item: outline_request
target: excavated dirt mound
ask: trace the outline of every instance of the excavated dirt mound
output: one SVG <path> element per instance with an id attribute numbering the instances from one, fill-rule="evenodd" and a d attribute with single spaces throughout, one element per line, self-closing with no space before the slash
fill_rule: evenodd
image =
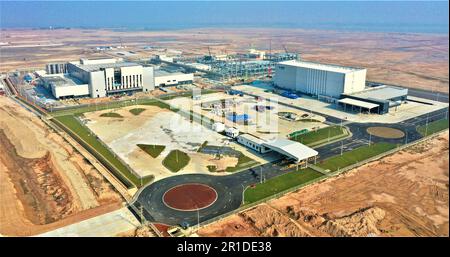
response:
<path id="1" fill-rule="evenodd" d="M 202 228 L 197 233 L 201 236 L 353 236 L 449 236 L 449 194 L 448 189 L 449 181 L 448 132 L 437 137 L 365 165 L 354 170 L 322 182 L 317 183 L 255 207 Z"/>
<path id="2" fill-rule="evenodd" d="M 1 151 L 0 160 L 7 165 L 7 169 L 15 171 L 10 173 L 10 178 L 15 186 L 18 197 L 25 203 L 24 206 L 25 213 L 28 219 L 35 224 L 45 224 L 53 222 L 71 214 L 77 210 L 73 205 L 72 195 L 65 185 L 52 164 L 51 156 L 48 152 L 44 157 L 31 159 L 24 158 L 18 155 L 14 147 L 8 139 L 2 129 L 0 129 L 0 153 Z"/>
<path id="3" fill-rule="evenodd" d="M 367 129 L 367 133 L 371 134 L 371 135 L 383 138 L 394 139 L 401 138 L 405 136 L 405 133 L 402 131 L 398 129 L 386 127 L 370 127 L 368 128 Z"/>
<path id="4" fill-rule="evenodd" d="M 45 232 L 120 208 L 122 200 L 120 195 L 93 165 L 59 134 L 52 130 L 39 118 L 26 110 L 9 98 L 0 98 L 0 219 L 0 235 L 9 236 L 29 236 Z"/>

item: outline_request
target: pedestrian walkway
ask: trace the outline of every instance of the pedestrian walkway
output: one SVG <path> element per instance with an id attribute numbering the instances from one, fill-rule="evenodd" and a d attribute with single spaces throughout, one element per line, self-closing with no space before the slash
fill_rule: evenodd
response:
<path id="1" fill-rule="evenodd" d="M 322 168 L 316 165 L 312 164 L 308 164 L 308 167 L 316 171 L 325 175 L 329 175 L 329 172 Z"/>
<path id="2" fill-rule="evenodd" d="M 126 232 L 137 228 L 140 224 L 134 215 L 125 207 L 118 210 L 98 216 L 48 232 L 36 236 L 39 237 L 110 237 L 115 236 L 120 233 Z"/>

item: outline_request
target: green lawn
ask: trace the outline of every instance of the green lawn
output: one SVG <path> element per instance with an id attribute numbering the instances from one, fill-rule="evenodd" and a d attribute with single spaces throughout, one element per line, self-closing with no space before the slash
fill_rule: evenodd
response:
<path id="1" fill-rule="evenodd" d="M 75 116 L 71 115 L 66 115 L 64 116 L 59 116 L 54 118 L 56 121 L 61 123 L 70 129 L 77 136 L 87 143 L 89 147 L 95 150 L 102 157 L 114 167 L 121 173 L 117 173 L 115 170 L 111 170 L 116 176 L 120 180 L 129 187 L 133 186 L 131 185 L 139 186 L 141 182 L 139 178 L 134 175 L 131 171 L 116 158 L 112 152 L 111 152 L 98 141 L 97 137 L 93 134 L 86 128 L 79 123 Z M 148 176 L 143 179 L 143 183 L 145 184 L 153 180 L 153 176 Z"/>
<path id="2" fill-rule="evenodd" d="M 141 144 L 137 144 L 138 147 L 147 153 L 154 158 L 157 158 L 160 154 L 165 148 L 165 146 L 161 145 L 151 145 Z"/>
<path id="3" fill-rule="evenodd" d="M 307 182 L 320 177 L 323 176 L 322 174 L 313 170 L 308 168 L 295 171 L 293 171 L 270 179 L 265 182 L 261 184 L 257 184 L 254 188 L 247 188 L 244 194 L 244 204 L 255 202 L 288 189 Z"/>
<path id="4" fill-rule="evenodd" d="M 87 112 L 88 112 L 118 108 L 135 105 L 149 105 L 171 110 L 176 112 L 179 109 L 172 108 L 167 104 L 154 99 L 138 99 L 134 100 L 128 100 L 105 103 L 101 103 L 94 105 L 84 106 L 76 108 L 52 112 L 53 119 L 56 123 L 60 123 L 70 129 L 73 137 L 77 137 L 81 139 L 86 143 L 85 148 L 94 152 L 97 154 L 100 161 L 104 162 L 105 166 L 113 166 L 109 168 L 119 180 L 123 182 L 127 187 L 131 188 L 133 185 L 139 187 L 141 182 L 145 185 L 153 180 L 154 176 L 147 176 L 141 180 L 140 177 L 135 176 L 125 165 L 116 158 L 112 152 L 101 144 L 97 138 L 96 135 L 91 133 L 90 130 L 81 125 L 75 117 Z M 111 112 L 105 115 L 108 117 L 118 117 Z M 138 110 L 143 108 L 134 108 Z"/>
<path id="5" fill-rule="evenodd" d="M 184 97 L 192 97 L 193 93 L 191 90 L 190 91 L 173 94 L 165 95 L 161 96 L 160 99 L 165 100 L 170 100 L 175 98 Z M 216 93 L 221 91 L 209 89 L 202 89 L 201 92 L 202 96 L 204 94 Z"/>
<path id="6" fill-rule="evenodd" d="M 137 99 L 135 100 L 127 100 L 111 102 L 105 103 L 93 104 L 86 106 L 79 107 L 65 110 L 60 110 L 50 113 L 54 116 L 73 115 L 79 115 L 83 113 L 111 109 L 120 108 L 128 106 L 139 105 L 148 105 L 157 106 L 163 108 L 170 109 L 170 106 L 155 99 Z"/>
<path id="7" fill-rule="evenodd" d="M 208 145 L 208 141 L 204 141 L 201 146 L 197 149 L 197 152 L 201 152 L 203 148 L 207 146 Z"/>
<path id="8" fill-rule="evenodd" d="M 340 155 L 329 158 L 322 161 L 317 164 L 320 167 L 324 169 L 328 169 L 331 171 L 335 171 L 339 168 L 341 169 L 345 167 L 356 163 L 375 156 L 387 151 L 395 148 L 396 146 L 395 144 L 385 143 L 376 143 L 369 146 L 365 146 L 357 148 L 351 151 L 344 152 L 342 156 Z"/>
<path id="9" fill-rule="evenodd" d="M 109 113 L 104 113 L 100 115 L 100 117 L 104 117 L 119 118 L 123 118 L 123 116 L 117 113 L 111 112 L 107 112 Z"/>
<path id="10" fill-rule="evenodd" d="M 449 126 L 449 120 L 447 119 L 442 119 L 440 120 L 434 121 L 429 123 L 428 125 L 428 129 L 427 130 L 426 125 L 422 125 L 417 127 L 417 131 L 423 136 L 427 136 L 438 132 L 448 128 Z"/>
<path id="11" fill-rule="evenodd" d="M 320 123 L 322 122 L 316 119 L 307 118 L 305 119 L 301 119 L 298 121 L 305 122 L 313 122 Z"/>
<path id="12" fill-rule="evenodd" d="M 344 136 L 345 134 L 345 127 L 340 127 L 342 126 L 334 125 L 336 126 L 331 126 L 316 130 L 317 131 L 312 131 L 305 134 L 299 135 L 292 138 L 290 139 L 299 142 L 306 145 L 311 145 L 318 141 L 326 139 L 329 137 L 339 136 L 340 135 Z"/>
<path id="13" fill-rule="evenodd" d="M 166 157 L 163 161 L 163 165 L 171 171 L 173 172 L 177 172 L 183 168 L 189 163 L 190 159 L 190 157 L 185 153 L 179 150 L 172 150 Z"/>
<path id="14" fill-rule="evenodd" d="M 140 114 L 147 109 L 141 108 L 132 108 L 134 109 L 130 109 L 129 112 L 136 116 Z"/>
<path id="15" fill-rule="evenodd" d="M 249 168 L 257 164 L 259 164 L 260 163 L 256 161 L 247 156 L 242 153 L 241 152 L 238 158 L 238 162 L 235 166 L 231 167 L 228 167 L 224 170 L 227 172 L 234 172 L 245 168 Z"/>

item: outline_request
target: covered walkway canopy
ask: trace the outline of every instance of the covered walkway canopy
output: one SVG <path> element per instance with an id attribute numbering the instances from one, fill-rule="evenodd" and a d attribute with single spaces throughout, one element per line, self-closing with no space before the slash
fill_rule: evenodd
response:
<path id="1" fill-rule="evenodd" d="M 262 145 L 279 153 L 287 156 L 290 158 L 294 159 L 297 163 L 301 161 L 306 160 L 310 158 L 318 155 L 318 152 L 313 149 L 298 142 L 286 139 L 278 139 L 268 142 L 264 142 Z"/>
<path id="2" fill-rule="evenodd" d="M 349 98 L 345 98 L 338 101 L 338 102 L 343 104 L 355 106 L 364 108 L 369 110 L 375 108 L 379 106 L 379 105 L 372 103 L 367 102 L 354 99 Z"/>

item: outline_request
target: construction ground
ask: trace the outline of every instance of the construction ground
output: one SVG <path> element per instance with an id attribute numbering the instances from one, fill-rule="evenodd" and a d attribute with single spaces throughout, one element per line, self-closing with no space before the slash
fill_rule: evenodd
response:
<path id="1" fill-rule="evenodd" d="M 314 184 L 284 196 L 256 206 L 201 228 L 198 234 L 202 236 L 362 236 L 449 236 L 449 197 L 448 193 L 449 173 L 449 133 L 446 131 L 429 140 L 410 147 L 383 158 L 319 183 Z"/>
<path id="2" fill-rule="evenodd" d="M 407 102 L 397 107 L 392 108 L 387 114 L 382 115 L 376 114 L 356 113 L 352 113 L 344 111 L 334 103 L 328 103 L 325 99 L 319 100 L 315 98 L 303 95 L 300 98 L 294 99 L 287 98 L 280 95 L 269 92 L 265 92 L 275 90 L 272 86 L 262 83 L 257 85 L 242 85 L 233 87 L 233 89 L 268 99 L 275 99 L 278 101 L 297 106 L 315 112 L 328 115 L 347 121 L 364 123 L 365 122 L 399 123 L 405 120 L 441 109 L 448 107 L 448 103 L 447 103 L 409 96 Z"/>
<path id="3" fill-rule="evenodd" d="M 123 200 L 119 193 L 113 188 L 94 166 L 90 163 L 62 137 L 57 133 L 53 131 L 39 118 L 9 98 L 1 97 L 0 102 L 0 169 L 0 218 L 0 234 L 6 236 L 26 236 L 39 234 L 122 208 Z"/>
<path id="4" fill-rule="evenodd" d="M 254 154 L 244 147 L 232 142 L 226 137 L 217 133 L 170 110 L 154 106 L 140 105 L 116 109 L 84 113 L 83 122 L 93 132 L 116 154 L 129 165 L 141 177 L 150 175 L 154 176 L 155 181 L 167 177 L 181 174 L 200 173 L 220 175 L 225 173 L 210 173 L 208 166 L 215 166 L 217 170 L 224 170 L 228 167 L 234 167 L 238 162 L 238 157 L 223 154 L 219 159 L 213 154 L 200 152 L 199 147 L 205 146 L 230 147 L 244 154 L 257 162 L 267 162 L 263 158 Z M 174 150 L 179 150 L 187 154 L 190 159 L 187 165 L 176 173 L 168 169 L 163 163 L 165 158 Z M 154 157 L 144 151 L 138 146 L 139 144 L 164 146 L 163 150 Z M 137 115 L 131 113 L 130 110 L 138 108 L 144 110 Z"/>
<path id="5" fill-rule="evenodd" d="M 168 101 L 172 106 L 188 111 L 192 111 L 198 114 L 213 120 L 216 122 L 221 122 L 230 127 L 236 127 L 239 131 L 251 134 L 264 139 L 269 140 L 279 137 L 286 137 L 288 134 L 305 129 L 310 131 L 328 126 L 323 123 L 326 119 L 322 116 L 281 105 L 276 102 L 272 102 L 265 99 L 259 99 L 249 96 L 230 95 L 219 91 L 218 93 L 204 94 L 199 101 L 193 100 L 189 97 L 176 98 Z M 247 114 L 249 119 L 247 124 L 236 122 L 225 117 L 233 112 L 239 115 Z M 281 116 L 282 113 L 292 113 L 297 119 L 290 120 Z M 259 106 L 260 110 L 256 110 Z"/>

